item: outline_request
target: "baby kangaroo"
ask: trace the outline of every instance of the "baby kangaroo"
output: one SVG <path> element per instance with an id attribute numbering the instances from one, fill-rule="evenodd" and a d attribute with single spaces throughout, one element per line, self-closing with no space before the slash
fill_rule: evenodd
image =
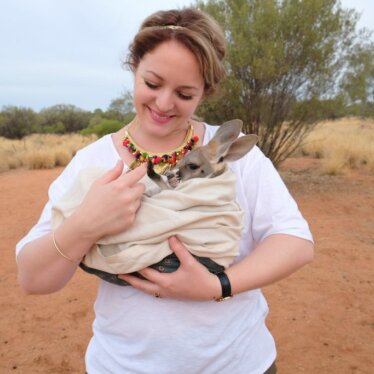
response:
<path id="1" fill-rule="evenodd" d="M 152 162 L 148 161 L 147 176 L 156 183 L 162 190 L 175 188 L 180 182 L 195 178 L 213 178 L 223 173 L 226 169 L 226 161 L 234 161 L 240 159 L 251 150 L 258 140 L 257 135 L 252 134 L 239 137 L 242 126 L 242 120 L 234 119 L 221 125 L 214 136 L 207 145 L 196 148 L 188 154 L 171 170 L 163 176 L 159 175 L 154 171 Z"/>

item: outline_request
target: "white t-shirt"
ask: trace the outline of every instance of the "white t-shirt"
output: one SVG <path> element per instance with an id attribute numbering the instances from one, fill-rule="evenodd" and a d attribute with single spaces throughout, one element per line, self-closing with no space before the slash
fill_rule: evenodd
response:
<path id="1" fill-rule="evenodd" d="M 242 293 L 222 303 L 207 301 L 185 301 L 155 298 L 128 286 L 122 287 L 101 280 L 98 295 L 94 306 L 96 318 L 93 324 L 93 335 L 86 353 L 86 369 L 89 374 L 125 373 L 164 374 L 184 373 L 199 374 L 263 374 L 275 359 L 276 351 L 274 340 L 265 324 L 268 308 L 266 301 L 259 289 Z M 308 225 L 271 162 L 256 146 L 246 156 L 230 165 L 237 177 L 237 201 L 244 212 L 244 226 L 239 255 L 236 262 L 250 253 L 256 245 L 270 235 L 281 233 L 312 240 Z M 17 255 L 25 244 L 50 232 L 51 208 L 69 188 L 80 170 L 89 167 L 113 168 L 119 158 L 111 137 L 108 135 L 79 151 L 63 172 L 50 186 L 49 199 L 38 222 L 16 246 Z M 204 145 L 212 138 L 217 128 L 206 124 Z"/>

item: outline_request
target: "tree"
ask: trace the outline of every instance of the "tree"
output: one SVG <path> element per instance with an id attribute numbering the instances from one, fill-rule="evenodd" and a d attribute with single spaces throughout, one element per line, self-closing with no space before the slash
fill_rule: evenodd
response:
<path id="1" fill-rule="evenodd" d="M 348 103 L 352 106 L 360 107 L 362 115 L 374 115 L 373 105 L 374 103 L 374 42 L 366 42 L 355 45 L 349 58 L 349 65 L 344 75 L 341 86 L 343 91 L 347 95 Z"/>
<path id="2" fill-rule="evenodd" d="M 115 119 L 119 121 L 124 122 L 128 115 L 134 113 L 134 109 L 131 92 L 125 91 L 117 98 L 112 100 L 105 114 L 105 118 Z"/>
<path id="3" fill-rule="evenodd" d="M 227 64 L 228 77 L 223 83 L 220 95 L 209 100 L 202 106 L 199 114 L 207 120 L 220 123 L 233 118 L 242 118 L 245 132 L 258 134 L 260 138 L 260 147 L 276 166 L 290 155 L 300 144 L 310 129 L 313 121 L 313 106 L 298 104 L 316 101 L 336 93 L 339 79 L 346 62 L 345 58 L 356 37 L 357 14 L 352 10 L 343 10 L 338 0 L 210 0 L 197 2 L 198 7 L 208 12 L 221 23 L 226 35 L 228 45 Z"/>
<path id="4" fill-rule="evenodd" d="M 12 139 L 20 139 L 27 135 L 31 133 L 35 130 L 37 123 L 37 115 L 32 109 L 13 106 L 5 106 L 0 114 L 0 136 Z"/>
<path id="5" fill-rule="evenodd" d="M 49 129 L 55 129 L 56 132 L 63 133 L 68 133 L 77 132 L 87 127 L 91 116 L 89 112 L 84 111 L 76 106 L 72 105 L 59 104 L 51 107 L 46 108 L 40 111 L 39 115 L 41 121 L 40 125 L 41 127 L 41 131 L 45 133 L 44 128 Z M 63 129 L 61 125 L 61 124 L 63 124 Z"/>

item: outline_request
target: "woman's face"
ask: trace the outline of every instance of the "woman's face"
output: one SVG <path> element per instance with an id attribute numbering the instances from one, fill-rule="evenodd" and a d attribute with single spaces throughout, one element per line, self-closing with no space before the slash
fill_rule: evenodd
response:
<path id="1" fill-rule="evenodd" d="M 194 113 L 204 93 L 204 82 L 195 55 L 181 44 L 175 41 L 169 41 L 161 44 L 143 57 L 137 68 L 135 73 L 134 96 L 134 104 L 137 114 L 139 126 L 149 135 L 162 137 L 178 133 L 187 128 L 187 122 Z"/>

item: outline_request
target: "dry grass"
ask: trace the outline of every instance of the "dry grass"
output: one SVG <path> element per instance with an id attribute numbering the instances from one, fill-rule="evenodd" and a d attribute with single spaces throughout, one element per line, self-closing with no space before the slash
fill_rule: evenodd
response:
<path id="1" fill-rule="evenodd" d="M 374 120 L 370 119 L 350 118 L 344 118 L 336 121 L 326 121 L 319 123 L 313 131 L 308 136 L 300 150 L 303 155 L 324 159 L 324 171 L 328 174 L 336 174 L 341 173 L 348 169 L 360 167 L 365 167 L 374 172 Z M 0 137 L 0 172 L 20 167 L 24 167 L 32 169 L 43 168 L 52 168 L 56 166 L 65 166 L 79 149 L 95 140 L 95 136 L 82 136 L 77 134 L 67 135 L 56 135 L 48 134 L 44 135 L 34 134 L 22 140 L 10 140 Z"/>
<path id="2" fill-rule="evenodd" d="M 350 118 L 345 118 L 334 121 L 325 121 L 320 123 L 316 127 L 309 135 L 301 148 L 302 154 L 324 159 L 324 171 L 328 174 L 338 174 L 344 172 L 345 170 L 360 167 L 365 167 L 374 172 L 374 120 L 370 119 Z"/>
<path id="3" fill-rule="evenodd" d="M 64 166 L 68 164 L 71 159 L 79 149 L 94 141 L 97 137 L 93 136 L 83 136 L 76 134 L 69 135 L 35 134 L 20 140 L 11 140 L 0 137 L 0 172 L 21 167 L 32 169 L 52 168 L 56 166 Z"/>

